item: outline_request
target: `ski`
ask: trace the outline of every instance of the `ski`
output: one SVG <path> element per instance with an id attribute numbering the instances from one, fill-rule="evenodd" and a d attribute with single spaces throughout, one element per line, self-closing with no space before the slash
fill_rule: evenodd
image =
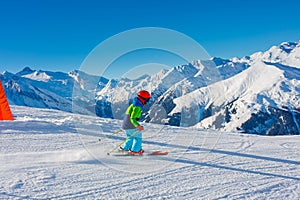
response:
<path id="1" fill-rule="evenodd" d="M 157 151 L 153 151 L 146 153 L 144 153 L 140 155 L 133 155 L 128 152 L 114 152 L 110 154 L 107 155 L 118 156 L 151 156 L 164 155 L 168 155 L 168 152 L 166 151 L 155 150 Z"/>
<path id="2" fill-rule="evenodd" d="M 167 151 L 155 150 L 157 151 L 153 151 L 149 153 L 146 154 L 148 155 L 168 155 L 168 152 Z"/>

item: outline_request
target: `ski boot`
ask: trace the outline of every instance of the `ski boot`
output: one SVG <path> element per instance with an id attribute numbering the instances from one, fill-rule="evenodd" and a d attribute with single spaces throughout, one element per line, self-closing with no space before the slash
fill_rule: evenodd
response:
<path id="1" fill-rule="evenodd" d="M 128 153 L 129 151 L 130 150 L 126 150 L 122 147 L 119 147 L 118 151 L 124 153 Z"/>
<path id="2" fill-rule="evenodd" d="M 130 150 L 129 153 L 131 155 L 143 155 L 144 151 L 142 148 L 140 151 L 136 152 Z"/>

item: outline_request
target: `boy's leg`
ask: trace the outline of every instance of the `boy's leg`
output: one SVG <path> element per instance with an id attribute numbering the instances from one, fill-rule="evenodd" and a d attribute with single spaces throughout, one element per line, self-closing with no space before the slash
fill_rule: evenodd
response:
<path id="1" fill-rule="evenodd" d="M 125 130 L 126 136 L 128 138 L 129 138 L 125 143 L 123 147 L 123 149 L 127 151 L 130 150 L 131 150 L 134 139 L 134 137 L 129 137 L 137 130 L 135 129 L 127 129 L 129 130 Z"/>
<path id="2" fill-rule="evenodd" d="M 133 139 L 132 148 L 130 149 L 134 152 L 139 152 L 142 148 L 142 133 L 140 132 L 138 132 Z"/>

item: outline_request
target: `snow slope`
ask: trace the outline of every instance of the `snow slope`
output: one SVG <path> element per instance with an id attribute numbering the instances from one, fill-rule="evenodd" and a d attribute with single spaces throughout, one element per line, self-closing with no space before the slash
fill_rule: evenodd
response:
<path id="1" fill-rule="evenodd" d="M 234 133 L 224 133 L 215 131 L 190 128 L 174 127 L 150 124 L 145 124 L 143 148 L 147 151 L 158 149 L 166 150 L 170 152 L 168 156 L 128 157 L 119 157 L 107 156 L 105 153 L 123 140 L 123 133 L 99 143 L 98 139 L 119 129 L 120 121 L 68 113 L 60 111 L 16 106 L 11 107 L 16 120 L 0 122 L 0 199 L 293 199 L 300 199 L 300 136 L 287 136 L 267 137 Z"/>

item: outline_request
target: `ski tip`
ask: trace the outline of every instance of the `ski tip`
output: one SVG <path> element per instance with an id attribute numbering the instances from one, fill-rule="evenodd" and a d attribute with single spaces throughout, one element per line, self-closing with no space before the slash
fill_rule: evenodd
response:
<path id="1" fill-rule="evenodd" d="M 147 154 L 149 155 L 168 155 L 168 152 L 164 151 L 163 151 L 157 150 L 159 151 L 154 151 Z"/>

